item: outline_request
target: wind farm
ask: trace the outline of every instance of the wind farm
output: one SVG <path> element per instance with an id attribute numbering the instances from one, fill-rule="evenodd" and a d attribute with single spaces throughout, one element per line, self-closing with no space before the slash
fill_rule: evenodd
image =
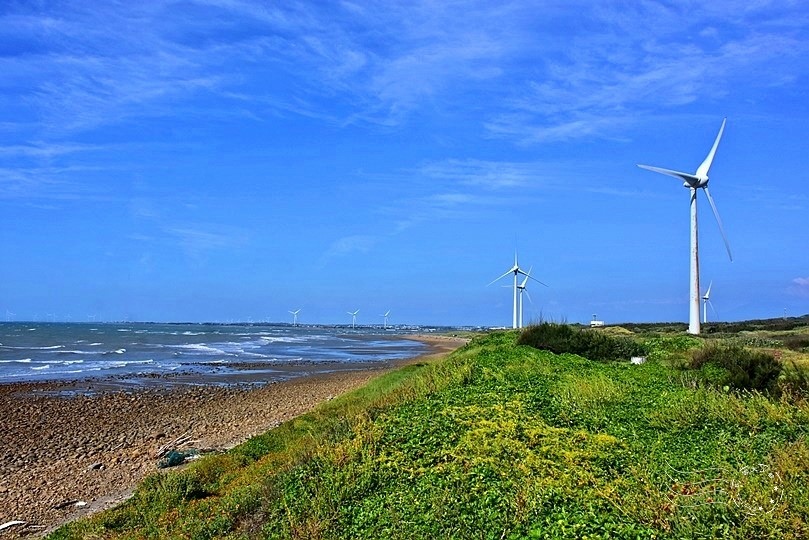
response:
<path id="1" fill-rule="evenodd" d="M 158 2 L 28 2 L 3 3 L 0 145 L 0 416 L 4 419 L 0 447 L 0 536 L 12 538 L 487 538 L 809 538 L 809 271 L 806 142 L 809 138 L 809 7 L 806 2 L 529 2 L 267 2 L 262 0 Z M 87 515 L 121 492 L 134 495 L 109 511 Z"/>

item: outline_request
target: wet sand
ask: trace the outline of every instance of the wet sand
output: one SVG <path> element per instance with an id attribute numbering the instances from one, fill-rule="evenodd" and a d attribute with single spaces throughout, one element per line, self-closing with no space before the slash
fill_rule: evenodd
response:
<path id="1" fill-rule="evenodd" d="M 68 520 L 111 506 L 127 497 L 142 478 L 157 470 L 158 452 L 163 447 L 189 447 L 222 451 L 306 412 L 322 402 L 360 386 L 390 369 L 454 350 L 466 343 L 466 339 L 431 335 L 405 336 L 430 345 L 428 354 L 402 361 L 355 364 L 311 364 L 285 367 L 279 381 L 266 383 L 266 378 L 280 378 L 275 365 L 271 375 L 249 366 L 241 373 L 215 378 L 186 375 L 159 377 L 92 380 L 67 383 L 25 383 L 0 385 L 0 525 L 15 520 L 27 522 L 0 531 L 0 538 L 37 536 Z"/>

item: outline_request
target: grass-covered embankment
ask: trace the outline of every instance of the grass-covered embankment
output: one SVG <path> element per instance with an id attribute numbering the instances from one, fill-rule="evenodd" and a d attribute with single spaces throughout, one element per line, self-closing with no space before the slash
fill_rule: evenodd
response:
<path id="1" fill-rule="evenodd" d="M 180 472 L 153 476 L 121 507 L 59 530 L 53 537 L 324 538 L 691 538 L 695 537 L 764 538 L 800 538 L 809 536 L 809 407 L 756 394 L 741 394 L 702 385 L 696 374 L 666 367 L 662 361 L 670 347 L 676 355 L 698 340 L 657 338 L 647 343 L 651 360 L 643 365 L 592 361 L 570 354 L 559 355 L 516 344 L 515 332 L 486 335 L 437 363 L 409 367 L 382 377 L 362 390 L 337 399 L 226 454 L 207 458 Z"/>

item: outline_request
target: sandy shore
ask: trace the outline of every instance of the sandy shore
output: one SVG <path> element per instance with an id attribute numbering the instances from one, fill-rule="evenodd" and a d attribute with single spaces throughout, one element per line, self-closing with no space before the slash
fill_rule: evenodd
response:
<path id="1" fill-rule="evenodd" d="M 96 380 L 73 383 L 41 383 L 0 385 L 0 420 L 2 427 L 0 441 L 0 524 L 15 520 L 27 522 L 0 531 L 0 538 L 10 538 L 40 534 L 66 521 L 112 505 L 126 497 L 140 480 L 157 469 L 156 451 L 182 437 L 189 439 L 188 447 L 225 450 L 307 411 L 325 400 L 358 387 L 394 367 L 451 351 L 465 343 L 465 339 L 430 335 L 406 336 L 429 344 L 430 353 L 406 361 L 342 365 L 314 365 L 289 369 L 289 380 L 262 385 L 255 384 L 260 374 L 250 371 L 243 377 L 201 386 L 183 378 L 132 380 Z"/>

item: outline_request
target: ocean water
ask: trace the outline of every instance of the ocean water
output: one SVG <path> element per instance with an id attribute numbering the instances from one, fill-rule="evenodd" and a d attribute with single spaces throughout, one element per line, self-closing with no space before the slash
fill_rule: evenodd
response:
<path id="1" fill-rule="evenodd" d="M 417 356 L 427 349 L 421 342 L 399 338 L 401 332 L 374 328 L 359 328 L 274 325 L 158 324 L 148 323 L 89 323 L 83 324 L 6 322 L 0 324 L 0 383 L 28 381 L 71 380 L 101 377 L 119 377 L 176 373 L 223 373 L 247 365 L 253 370 L 276 368 L 284 364 L 343 363 L 393 360 Z"/>

